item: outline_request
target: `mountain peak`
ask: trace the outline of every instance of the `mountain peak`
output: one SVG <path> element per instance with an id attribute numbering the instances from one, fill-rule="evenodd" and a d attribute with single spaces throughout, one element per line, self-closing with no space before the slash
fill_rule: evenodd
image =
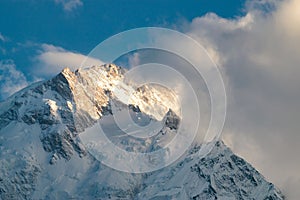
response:
<path id="1" fill-rule="evenodd" d="M 124 81 L 125 70 L 113 64 L 102 65 L 83 69 L 79 69 L 74 72 L 67 68 L 52 79 L 32 85 L 16 94 L 0 105 L 0 199 L 81 199 L 226 199 L 282 199 L 281 195 L 273 184 L 269 183 L 249 164 L 235 155 L 220 141 L 216 142 L 210 154 L 203 158 L 198 157 L 197 153 L 203 144 L 196 144 L 192 147 L 180 158 L 171 165 L 155 172 L 140 174 L 133 174 L 116 171 L 98 162 L 89 152 L 83 144 L 79 136 L 83 135 L 92 130 L 96 123 L 105 123 L 109 127 L 108 136 L 122 148 L 131 151 L 149 152 L 159 149 L 170 141 L 177 132 L 181 117 L 176 94 L 163 87 L 154 85 L 131 85 Z M 120 129 L 113 129 L 117 125 L 111 122 L 116 112 L 121 112 L 127 108 L 132 115 L 138 119 L 144 117 L 149 121 L 161 121 L 163 126 L 157 135 L 145 140 L 140 138 L 136 139 L 125 134 L 119 135 Z"/>
<path id="2" fill-rule="evenodd" d="M 123 82 L 124 76 L 124 69 L 113 64 L 101 65 L 83 69 L 79 69 L 74 72 L 68 68 L 64 68 L 59 74 L 52 79 L 38 84 L 21 91 L 8 103 L 8 107 L 3 110 L 0 116 L 0 130 L 6 127 L 12 121 L 16 120 L 21 121 L 28 125 L 35 124 L 41 126 L 41 139 L 44 149 L 52 154 L 51 163 L 60 158 L 70 159 L 75 151 L 80 155 L 85 155 L 86 151 L 78 141 L 73 139 L 74 136 L 82 132 L 87 128 L 95 124 L 100 118 L 113 112 L 111 105 L 133 108 L 131 105 L 138 108 L 142 112 L 154 119 L 160 121 L 164 119 L 170 109 L 174 109 L 177 113 L 172 117 L 178 116 L 178 110 L 175 110 L 176 107 L 175 96 L 162 87 L 145 85 L 138 87 L 133 86 Z"/>

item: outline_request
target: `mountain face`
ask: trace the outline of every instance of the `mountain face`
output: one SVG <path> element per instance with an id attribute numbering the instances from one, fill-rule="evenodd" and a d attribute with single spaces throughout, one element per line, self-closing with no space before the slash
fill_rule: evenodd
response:
<path id="1" fill-rule="evenodd" d="M 196 156 L 202 144 L 195 144 L 179 159 L 169 166 L 153 172 L 132 174 L 115 170 L 104 165 L 93 157 L 86 145 L 83 145 L 81 138 L 95 127 L 99 123 L 103 123 L 103 129 L 107 129 L 108 136 L 115 144 L 129 151 L 148 152 L 162 147 L 176 134 L 180 120 L 180 111 L 173 94 L 158 86 L 143 86 L 134 88 L 123 81 L 124 69 L 111 64 L 83 69 L 72 72 L 67 68 L 51 80 L 36 83 L 15 94 L 0 104 L 0 199 L 154 199 L 273 199 L 283 199 L 281 193 L 249 164 L 241 158 L 237 156 L 221 141 L 216 142 L 213 149 L 204 159 Z M 123 134 L 112 121 L 115 112 L 121 112 L 127 109 L 134 120 L 142 125 L 154 121 L 161 122 L 162 126 L 157 135 L 146 141 L 141 138 L 134 138 Z"/>

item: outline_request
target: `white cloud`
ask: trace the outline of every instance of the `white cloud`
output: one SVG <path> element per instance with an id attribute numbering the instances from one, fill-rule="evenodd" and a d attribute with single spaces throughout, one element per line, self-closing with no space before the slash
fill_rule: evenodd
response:
<path id="1" fill-rule="evenodd" d="M 3 43 L 8 41 L 9 39 L 0 32 L 0 42 L 2 42 Z M 6 50 L 3 46 L 2 47 L 0 43 L 0 54 L 6 55 L 4 54 L 6 54 Z"/>
<path id="2" fill-rule="evenodd" d="M 11 60 L 1 60 L 0 63 L 0 99 L 2 100 L 6 98 L 14 93 L 27 86 L 28 84 L 27 80 L 25 76 L 22 72 L 17 70 L 15 65 L 13 61 Z"/>
<path id="3" fill-rule="evenodd" d="M 103 62 L 97 59 L 91 58 L 81 54 L 68 51 L 62 48 L 47 44 L 44 44 L 40 47 L 42 47 L 42 52 L 34 59 L 37 61 L 36 65 L 35 74 L 45 76 L 54 75 L 60 72 L 63 68 L 67 67 L 73 70 L 78 69 L 84 61 L 85 66 L 99 65 L 103 64 Z"/>
<path id="4" fill-rule="evenodd" d="M 0 40 L 3 42 L 7 41 L 7 39 L 0 31 Z"/>
<path id="5" fill-rule="evenodd" d="M 299 1 L 295 0 L 288 0 L 290 1 L 285 1 L 280 5 L 279 9 L 274 18 L 274 21 L 278 27 L 278 28 L 282 29 L 281 33 L 291 37 L 293 38 L 297 37 L 299 42 L 300 25 L 299 27 L 300 21 L 300 5 Z"/>
<path id="6" fill-rule="evenodd" d="M 225 19 L 213 14 L 209 14 L 194 19 L 187 30 L 190 35 L 202 43 L 217 60 L 224 75 L 228 93 L 228 103 L 227 122 L 223 134 L 225 141 L 240 155 L 244 157 L 249 161 L 271 181 L 280 187 L 289 199 L 297 199 L 300 195 L 300 176 L 299 172 L 300 162 L 300 136 L 299 132 L 300 106 L 300 92 L 299 88 L 300 82 L 300 53 L 300 2 L 296 0 L 281 1 L 267 0 L 254 5 L 253 1 L 249 3 L 248 12 L 244 17 L 233 19 Z M 271 4 L 272 12 L 266 13 L 266 4 Z"/>
<path id="7" fill-rule="evenodd" d="M 57 4 L 61 4 L 62 5 L 64 10 L 67 11 L 72 11 L 83 5 L 82 1 L 80 0 L 55 0 L 56 5 Z"/>
<path id="8" fill-rule="evenodd" d="M 135 52 L 134 54 L 129 57 L 129 67 L 133 67 L 139 65 L 140 63 L 140 58 L 139 53 Z"/>

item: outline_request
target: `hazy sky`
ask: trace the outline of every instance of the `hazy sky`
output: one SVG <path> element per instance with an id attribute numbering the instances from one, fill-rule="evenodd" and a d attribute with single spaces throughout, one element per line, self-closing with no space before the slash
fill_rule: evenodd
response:
<path id="1" fill-rule="evenodd" d="M 289 199 L 297 199 L 300 195 L 300 156 L 300 135 L 299 131 L 300 117 L 300 6 L 300 0 L 275 1 L 277 0 L 221 1 L 191 0 L 178 3 L 170 0 L 140 1 L 135 0 L 121 1 L 82 1 L 78 0 L 28 1 L 13 1 L 5 0 L 0 2 L 0 99 L 4 99 L 9 95 L 35 81 L 48 78 L 59 72 L 63 66 L 77 67 L 92 48 L 108 37 L 121 31 L 144 26 L 156 26 L 172 28 L 182 31 L 190 35 L 206 47 L 209 53 L 219 66 L 226 84 L 228 103 L 227 119 L 223 133 L 223 139 L 233 150 L 252 164 L 269 180 L 277 185 Z"/>

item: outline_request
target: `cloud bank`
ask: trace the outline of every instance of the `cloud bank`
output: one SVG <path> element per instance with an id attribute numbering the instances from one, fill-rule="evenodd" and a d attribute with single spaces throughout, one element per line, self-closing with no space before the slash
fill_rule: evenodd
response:
<path id="1" fill-rule="evenodd" d="M 81 65 L 82 62 L 85 61 L 86 66 L 99 65 L 103 64 L 103 62 L 99 60 L 85 56 L 85 55 L 79 53 L 75 53 L 53 45 L 47 44 L 43 44 L 41 45 L 42 51 L 35 57 L 36 65 L 35 63 L 36 68 L 35 73 L 40 76 L 52 76 L 58 74 L 63 68 L 67 67 L 73 70 L 74 70 L 78 69 Z"/>
<path id="2" fill-rule="evenodd" d="M 299 171 L 300 163 L 299 153 L 300 149 L 300 137 L 299 130 L 300 108 L 299 104 L 300 100 L 300 55 L 300 2 L 296 0 L 288 1 L 252 1 L 247 4 L 247 14 L 243 17 L 232 19 L 224 19 L 212 13 L 194 19 L 188 26 L 186 32 L 206 47 L 210 55 L 217 61 L 224 76 L 227 87 L 228 105 L 227 121 L 223 135 L 225 141 L 233 150 L 251 163 L 271 181 L 281 188 L 286 195 L 288 199 L 299 199 L 300 177 Z M 271 9 L 266 13 L 266 7 Z"/>

